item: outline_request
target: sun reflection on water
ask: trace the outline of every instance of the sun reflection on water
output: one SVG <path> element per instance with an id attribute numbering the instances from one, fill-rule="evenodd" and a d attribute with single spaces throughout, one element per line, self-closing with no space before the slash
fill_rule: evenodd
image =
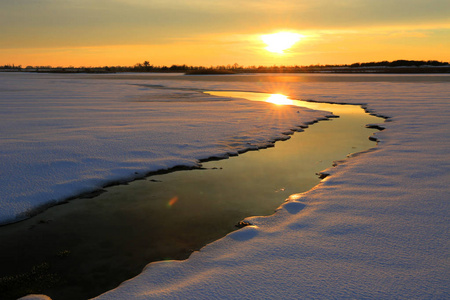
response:
<path id="1" fill-rule="evenodd" d="M 264 101 L 278 105 L 292 105 L 294 104 L 293 100 L 289 99 L 288 98 L 287 96 L 280 94 L 273 94 L 271 95 Z"/>
<path id="2" fill-rule="evenodd" d="M 316 110 L 326 111 L 329 112 L 333 111 L 334 115 L 351 115 L 363 113 L 364 109 L 358 105 L 338 105 L 330 103 L 299 100 L 290 99 L 288 96 L 281 94 L 272 94 L 253 92 L 246 92 L 224 91 L 205 91 L 205 93 L 210 95 L 222 97 L 229 97 L 245 99 L 253 101 L 259 101 L 266 102 L 278 105 L 292 105 L 306 108 Z"/>

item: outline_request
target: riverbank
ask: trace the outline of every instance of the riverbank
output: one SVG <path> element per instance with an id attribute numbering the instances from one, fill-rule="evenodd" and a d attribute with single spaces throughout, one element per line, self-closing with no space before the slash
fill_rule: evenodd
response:
<path id="1" fill-rule="evenodd" d="M 387 129 L 375 134 L 380 143 L 376 150 L 352 158 L 327 171 L 330 175 L 315 189 L 292 199 L 281 207 L 274 216 L 247 219 L 254 226 L 249 226 L 205 247 L 186 260 L 151 264 L 138 276 L 96 299 L 152 299 L 175 298 L 200 299 L 217 298 L 238 299 L 246 297 L 295 299 L 312 298 L 326 299 L 335 298 L 396 299 L 445 299 L 449 296 L 448 255 L 449 207 L 448 198 L 450 134 L 448 96 L 450 92 L 449 77 L 436 80 L 416 77 L 414 82 L 397 81 L 355 82 L 299 82 L 294 80 L 277 86 L 289 91 L 296 98 L 345 103 L 364 103 L 371 112 L 391 117 L 383 126 Z M 241 89 L 263 90 L 262 86 L 240 83 Z"/>
<path id="2" fill-rule="evenodd" d="M 156 175 L 124 185 L 107 188 L 100 196 L 89 199 L 76 199 L 65 205 L 52 208 L 34 218 L 0 229 L 0 240 L 10 241 L 0 251 L 0 257 L 10 257 L 2 263 L 2 274 L 16 274 L 18 269 L 28 273 L 32 266 L 48 266 L 41 282 L 33 284 L 23 279 L 16 283 L 21 287 L 3 291 L 4 297 L 29 289 L 49 295 L 54 299 L 87 299 L 115 287 L 125 280 L 138 274 L 148 262 L 171 259 L 185 259 L 194 251 L 236 229 L 239 221 L 250 216 L 270 215 L 291 194 L 306 191 L 320 182 L 317 172 L 331 166 L 334 161 L 343 159 L 351 153 L 367 150 L 376 145 L 367 138 L 373 131 L 364 127 L 366 123 L 381 122 L 379 118 L 368 116 L 361 108 L 356 107 L 300 102 L 296 105 L 314 105 L 316 109 L 338 111 L 340 118 L 318 123 L 282 142 L 277 142 L 275 147 L 246 153 L 226 160 L 203 162 L 201 169 L 180 171 Z M 221 96 L 254 98 L 264 101 L 271 98 L 271 94 L 240 93 L 224 92 Z"/>

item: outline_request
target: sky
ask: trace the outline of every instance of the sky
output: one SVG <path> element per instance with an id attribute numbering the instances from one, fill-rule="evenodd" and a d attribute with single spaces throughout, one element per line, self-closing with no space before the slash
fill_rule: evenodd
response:
<path id="1" fill-rule="evenodd" d="M 63 0 L 0 0 L 0 64 L 30 65 L 75 66 L 133 65 L 147 60 L 154 65 L 184 64 L 210 66 L 237 64 L 245 66 L 278 65 L 345 64 L 351 63 L 402 59 L 450 61 L 450 0 L 245 0 Z M 279 53 L 268 51 L 262 36 L 280 32 L 287 32 L 300 38 L 291 47 Z"/>

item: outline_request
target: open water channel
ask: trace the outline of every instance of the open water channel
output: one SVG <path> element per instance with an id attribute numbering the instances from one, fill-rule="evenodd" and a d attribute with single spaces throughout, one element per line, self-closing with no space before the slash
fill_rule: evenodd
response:
<path id="1" fill-rule="evenodd" d="M 0 241 L 9 241 L 0 247 L 0 299 L 13 299 L 31 293 L 43 293 L 54 299 L 86 299 L 100 294 L 137 275 L 149 262 L 170 259 L 185 259 L 194 251 L 236 229 L 235 225 L 246 217 L 272 214 L 290 195 L 307 191 L 320 182 L 317 173 L 332 166 L 333 161 L 345 159 L 349 154 L 368 150 L 376 145 L 367 138 L 377 129 L 367 129 L 365 124 L 380 123 L 383 119 L 367 114 L 360 106 L 293 101 L 281 95 L 235 92 L 206 92 L 212 95 L 243 98 L 251 100 L 302 106 L 332 112 L 339 117 L 311 125 L 303 132 L 293 134 L 289 140 L 276 142 L 275 147 L 253 151 L 228 159 L 203 162 L 200 169 L 180 170 L 155 175 L 123 185 L 109 187 L 105 193 L 90 199 L 79 199 L 52 208 L 32 218 L 18 223 L 0 227 Z"/>

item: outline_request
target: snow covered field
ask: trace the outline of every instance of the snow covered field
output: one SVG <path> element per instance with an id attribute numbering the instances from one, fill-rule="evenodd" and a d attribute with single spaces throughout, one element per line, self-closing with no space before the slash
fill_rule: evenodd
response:
<path id="1" fill-rule="evenodd" d="M 416 75 L 252 75 L 164 78 L 155 76 L 152 80 L 131 76 L 113 81 L 92 79 L 88 76 L 80 76 L 80 80 L 48 75 L 48 79 L 39 79 L 40 74 L 1 74 L 1 199 L 0 216 L 3 221 L 10 221 L 49 195 L 64 197 L 68 187 L 72 193 L 100 186 L 107 180 L 136 176 L 135 171 L 142 172 L 183 163 L 195 165 L 195 159 L 239 150 L 249 142 L 258 146 L 303 122 L 322 117 L 323 113 L 269 106 L 263 103 L 236 100 L 223 101 L 188 90 L 233 90 L 284 93 L 296 98 L 336 102 L 365 104 L 371 112 L 391 117 L 383 126 L 387 129 L 376 134 L 380 142 L 377 148 L 344 161 L 326 171 L 331 174 L 318 187 L 304 194 L 293 196 L 273 216 L 248 218 L 253 225 L 232 233 L 196 252 L 187 261 L 168 261 L 152 263 L 138 276 L 95 299 L 240 299 L 244 298 L 263 299 L 449 299 L 449 234 L 450 132 L 450 75 Z M 164 85 L 174 90 L 148 89 L 142 85 Z M 65 171 L 59 175 L 52 173 L 55 169 Z M 155 97 L 168 101 L 154 103 Z"/>

